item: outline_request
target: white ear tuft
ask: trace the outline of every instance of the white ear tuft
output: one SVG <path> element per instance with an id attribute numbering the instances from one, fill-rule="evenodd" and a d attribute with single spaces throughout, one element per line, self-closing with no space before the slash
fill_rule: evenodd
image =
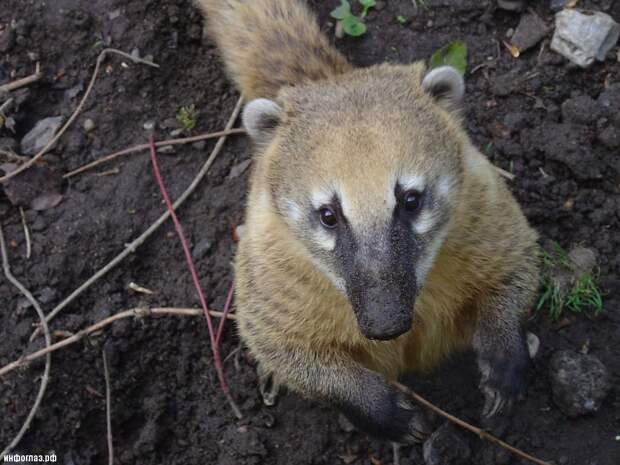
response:
<path id="1" fill-rule="evenodd" d="M 242 116 L 243 125 L 252 139 L 259 140 L 264 139 L 268 132 L 276 127 L 279 123 L 282 109 L 276 102 L 268 99 L 259 98 L 251 101 L 245 107 Z"/>
<path id="2" fill-rule="evenodd" d="M 424 90 L 437 99 L 438 102 L 444 102 L 450 105 L 458 104 L 462 99 L 465 89 L 463 76 L 454 68 L 450 66 L 441 66 L 430 71 L 424 78 L 422 82 L 422 86 Z"/>

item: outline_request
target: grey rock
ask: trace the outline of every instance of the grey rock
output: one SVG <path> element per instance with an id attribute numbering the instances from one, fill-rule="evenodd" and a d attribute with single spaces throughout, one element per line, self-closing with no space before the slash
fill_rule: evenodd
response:
<path id="1" fill-rule="evenodd" d="M 539 16 L 532 12 L 522 16 L 518 26 L 515 31 L 511 41 L 520 51 L 524 51 L 533 47 L 545 37 L 548 32 L 548 28 L 544 21 Z"/>
<path id="2" fill-rule="evenodd" d="M 562 410 L 564 414 L 572 418 L 596 412 L 611 388 L 610 376 L 608 370 L 598 358 L 590 354 L 583 354 L 570 350 L 563 350 L 555 353 L 550 361 L 550 377 L 552 385 L 553 399 L 557 406 Z"/>
<path id="3" fill-rule="evenodd" d="M 206 141 L 204 140 L 200 140 L 202 141 L 197 141 L 192 144 L 192 147 L 198 150 L 204 150 L 206 146 Z"/>
<path id="4" fill-rule="evenodd" d="M 10 27 L 0 34 L 0 52 L 5 53 L 10 52 L 15 45 L 16 41 L 16 35 L 15 31 Z"/>
<path id="5" fill-rule="evenodd" d="M 561 109 L 562 113 L 563 122 L 586 124 L 592 123 L 600 117 L 601 113 L 600 106 L 590 96 L 584 95 L 568 99 L 562 103 Z"/>
<path id="6" fill-rule="evenodd" d="M 620 83 L 613 83 L 598 96 L 597 102 L 602 109 L 608 113 L 614 114 L 618 114 L 618 110 L 620 107 Z"/>
<path id="7" fill-rule="evenodd" d="M 192 253 L 192 258 L 195 260 L 199 260 L 203 258 L 212 247 L 212 243 L 206 238 L 198 242 L 194 247 Z"/>
<path id="8" fill-rule="evenodd" d="M 90 118 L 87 118 L 83 123 L 83 127 L 84 129 L 87 133 L 92 131 L 94 130 L 96 126 L 94 121 Z"/>
<path id="9" fill-rule="evenodd" d="M 525 6 L 524 0 L 497 0 L 497 7 L 504 10 L 518 12 L 523 10 Z"/>
<path id="10" fill-rule="evenodd" d="M 620 25 L 613 20 L 609 15 L 601 12 L 590 12 L 586 13 L 571 9 L 564 9 L 556 14 L 555 22 L 556 26 L 550 48 L 564 56 L 577 65 L 585 68 L 591 65 L 595 60 L 604 61 L 607 53 L 614 47 L 620 35 Z"/>
<path id="11" fill-rule="evenodd" d="M 45 287 L 39 291 L 38 294 L 38 299 L 41 304 L 48 304 L 53 301 L 56 297 L 57 293 L 56 290 L 53 289 L 49 287 Z"/>
<path id="12" fill-rule="evenodd" d="M 554 11 L 559 11 L 566 7 L 569 1 L 570 0 L 551 0 L 550 3 L 550 9 Z"/>
<path id="13" fill-rule="evenodd" d="M 227 179 L 231 180 L 236 178 L 238 177 L 245 172 L 251 163 L 252 159 L 248 159 L 248 160 L 243 161 L 232 167 L 228 176 Z"/>
<path id="14" fill-rule="evenodd" d="M 147 121 L 143 123 L 143 128 L 145 131 L 149 131 L 149 132 L 154 130 L 156 125 L 154 121 Z"/>
<path id="15" fill-rule="evenodd" d="M 38 122 L 32 130 L 25 135 L 21 142 L 21 152 L 27 155 L 34 155 L 50 142 L 61 125 L 63 121 L 63 117 L 61 116 L 47 118 Z"/>
<path id="16" fill-rule="evenodd" d="M 613 126 L 609 126 L 601 131 L 598 135 L 598 140 L 609 149 L 616 149 L 620 147 L 620 129 Z"/>
<path id="17" fill-rule="evenodd" d="M 423 446 L 423 454 L 425 465 L 466 465 L 470 463 L 471 451 L 470 445 L 462 432 L 458 430 L 451 423 L 446 422 L 430 436 Z"/>
<path id="18" fill-rule="evenodd" d="M 121 16 L 121 9 L 119 8 L 108 13 L 108 16 L 110 20 L 114 20 Z"/>

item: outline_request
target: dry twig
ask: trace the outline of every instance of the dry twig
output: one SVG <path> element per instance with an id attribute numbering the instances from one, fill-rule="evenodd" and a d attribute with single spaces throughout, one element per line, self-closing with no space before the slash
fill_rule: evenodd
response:
<path id="1" fill-rule="evenodd" d="M 204 293 L 201 286 L 200 282 L 182 226 L 177 217 L 174 211 L 171 200 L 168 194 L 161 174 L 157 157 L 155 143 L 151 136 L 150 143 L 150 149 L 154 175 L 169 212 L 170 212 L 175 228 L 183 249 L 188 267 L 202 307 L 207 323 L 212 348 L 214 363 L 222 390 L 237 419 L 242 419 L 243 415 L 234 400 L 226 382 L 220 352 L 220 338 L 226 318 L 222 318 L 217 334 L 215 332 Z M 225 313 L 227 315 L 229 308 L 233 293 L 229 292 L 229 296 L 226 303 Z"/>
<path id="2" fill-rule="evenodd" d="M 31 244 L 31 238 L 24 211 L 22 207 L 19 208 L 21 217 L 22 225 L 24 230 L 24 234 L 26 242 L 26 257 L 28 260 L 31 256 L 32 247 Z"/>
<path id="3" fill-rule="evenodd" d="M 403 393 L 407 395 L 423 406 L 444 417 L 450 421 L 488 441 L 498 445 L 521 458 L 532 462 L 538 465 L 550 465 L 549 463 L 532 456 L 506 443 L 482 429 L 472 425 L 446 412 L 433 404 L 421 396 L 402 384 L 397 382 L 392 382 L 393 386 Z"/>
<path id="4" fill-rule="evenodd" d="M 58 132 L 39 152 L 22 165 L 10 173 L 0 178 L 0 182 L 6 181 L 27 169 L 39 160 L 58 140 L 70 126 L 80 113 L 85 103 L 93 88 L 100 70 L 101 64 L 108 53 L 116 54 L 140 63 L 155 67 L 160 67 L 157 64 L 140 58 L 132 57 L 131 55 L 116 49 L 106 48 L 99 55 L 96 62 L 95 69 L 85 93 L 71 116 Z"/>
<path id="5" fill-rule="evenodd" d="M 109 459 L 108 461 L 109 465 L 114 465 L 113 440 L 111 420 L 111 397 L 110 380 L 109 371 L 105 349 L 103 349 L 102 352 L 103 363 L 105 383 L 106 387 L 106 417 L 107 433 L 108 455 Z"/>
<path id="6" fill-rule="evenodd" d="M 92 276 L 61 302 L 47 315 L 46 320 L 48 322 L 52 319 L 63 309 L 83 292 L 98 280 L 146 241 L 170 216 L 170 212 L 166 210 L 145 232 L 125 247 L 123 251 Z M 205 176 L 213 162 L 221 150 L 226 139 L 225 135 L 220 138 L 206 161 L 191 183 L 187 188 L 175 202 L 173 206 L 175 210 L 184 203 L 187 198 L 191 195 L 197 186 Z M 230 130 L 237 118 L 241 109 L 243 99 L 241 97 L 237 103 L 226 126 L 225 130 Z M 39 334 L 40 330 L 38 327 L 30 337 L 31 341 Z"/>
<path id="7" fill-rule="evenodd" d="M 63 175 L 63 178 L 69 178 L 103 164 L 125 155 L 149 149 L 150 145 L 148 143 L 138 145 L 118 151 L 106 156 L 100 158 L 90 163 L 84 165 Z M 230 135 L 246 133 L 245 129 L 239 128 L 226 130 L 189 137 L 159 141 L 155 143 L 156 147 L 160 147 L 190 143 L 198 141 Z"/>
<path id="8" fill-rule="evenodd" d="M 7 93 L 30 84 L 39 80 L 44 76 L 40 71 L 40 66 L 37 62 L 35 73 L 25 77 L 8 83 L 0 86 L 0 94 Z"/>
<path id="9" fill-rule="evenodd" d="M 24 366 L 35 360 L 60 349 L 73 344 L 94 333 L 100 331 L 109 325 L 115 322 L 123 319 L 132 317 L 139 318 L 150 316 L 156 317 L 165 315 L 184 316 L 190 316 L 194 317 L 203 315 L 203 309 L 179 308 L 135 308 L 119 312 L 79 331 L 60 341 L 30 354 L 25 355 L 1 368 L 0 369 L 0 377 L 16 369 Z M 210 315 L 216 317 L 223 318 L 224 314 L 221 312 L 210 310 Z M 236 316 L 228 314 L 225 318 L 234 320 Z"/>
<path id="10" fill-rule="evenodd" d="M 51 335 L 45 319 L 44 313 L 39 304 L 32 294 L 13 275 L 10 269 L 7 250 L 1 224 L 0 225 L 0 251 L 2 258 L 4 273 L 7 278 L 29 301 L 35 309 L 40 320 L 44 332 L 46 349 L 51 346 Z M 29 427 L 40 405 L 47 388 L 51 364 L 51 354 L 47 352 L 45 366 L 39 390 L 34 403 L 27 417 L 18 433 L 6 448 L 0 454 L 0 459 L 4 458 L 6 454 L 10 453 L 13 449 L 21 440 L 23 436 Z"/>

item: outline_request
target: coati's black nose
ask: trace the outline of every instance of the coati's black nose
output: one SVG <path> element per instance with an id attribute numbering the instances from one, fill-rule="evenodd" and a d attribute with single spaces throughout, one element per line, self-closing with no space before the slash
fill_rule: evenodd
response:
<path id="1" fill-rule="evenodd" d="M 389 279 L 376 280 L 369 276 L 356 272 L 349 286 L 349 295 L 352 306 L 355 313 L 360 331 L 366 338 L 378 340 L 389 340 L 397 337 L 411 329 L 413 320 L 413 310 L 416 294 L 415 278 L 394 280 L 395 276 L 384 276 Z"/>

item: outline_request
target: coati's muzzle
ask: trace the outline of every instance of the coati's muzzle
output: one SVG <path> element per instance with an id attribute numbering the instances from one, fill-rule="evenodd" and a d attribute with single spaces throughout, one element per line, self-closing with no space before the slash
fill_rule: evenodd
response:
<path id="1" fill-rule="evenodd" d="M 347 293 L 356 316 L 359 328 L 362 334 L 369 339 L 386 340 L 395 338 L 411 329 L 413 318 L 414 303 L 417 293 L 415 273 L 411 258 L 400 254 L 388 254 L 392 257 L 356 257 L 351 271 L 347 280 Z"/>

